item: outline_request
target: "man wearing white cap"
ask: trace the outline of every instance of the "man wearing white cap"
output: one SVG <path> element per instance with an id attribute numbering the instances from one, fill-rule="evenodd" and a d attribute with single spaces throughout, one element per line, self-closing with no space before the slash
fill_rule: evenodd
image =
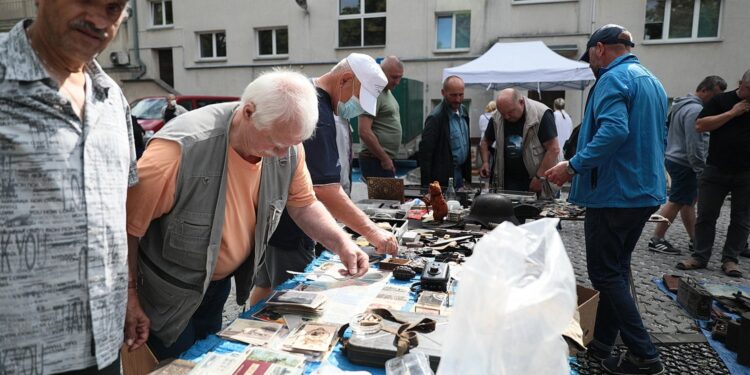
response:
<path id="1" fill-rule="evenodd" d="M 314 186 L 315 195 L 335 218 L 364 237 L 378 252 L 395 254 L 398 246 L 395 237 L 390 233 L 376 226 L 350 199 L 342 187 L 342 163 L 351 160 L 351 154 L 347 152 L 346 160 L 339 160 L 335 115 L 346 120 L 366 113 L 376 116 L 377 98 L 388 82 L 379 65 L 368 55 L 352 53 L 321 77 L 312 80 L 317 89 L 319 117 L 314 136 L 304 142 L 307 166 Z M 255 279 L 255 286 L 250 296 L 250 305 L 269 296 L 273 288 L 290 277 L 286 270 L 302 271 L 314 257 L 314 242 L 294 222 L 285 210 L 278 226 L 268 245 L 274 251 L 267 251 L 265 260 Z M 351 134 L 349 129 L 345 135 L 349 141 Z"/>

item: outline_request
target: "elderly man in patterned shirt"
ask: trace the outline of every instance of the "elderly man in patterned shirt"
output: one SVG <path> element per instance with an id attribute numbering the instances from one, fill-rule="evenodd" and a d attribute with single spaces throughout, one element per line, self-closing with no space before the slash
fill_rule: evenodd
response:
<path id="1" fill-rule="evenodd" d="M 93 59 L 115 36 L 125 13 L 127 0 L 99 0 L 83 1 L 37 0 L 37 19 L 20 21 L 10 32 L 0 34 L 0 354 L 0 373 L 46 374 L 63 372 L 76 373 L 120 373 L 119 349 L 123 342 L 123 330 L 127 296 L 127 240 L 125 228 L 125 201 L 128 186 L 137 182 L 131 121 L 127 102 L 120 89 Z"/>

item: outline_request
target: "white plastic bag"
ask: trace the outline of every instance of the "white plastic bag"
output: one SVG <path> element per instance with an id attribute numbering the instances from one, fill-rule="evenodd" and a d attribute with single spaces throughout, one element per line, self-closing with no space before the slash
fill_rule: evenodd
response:
<path id="1" fill-rule="evenodd" d="M 569 374 L 568 349 L 561 335 L 569 323 L 576 309 L 576 283 L 572 266 L 556 229 L 558 219 L 542 219 L 517 227 L 505 222 L 482 238 L 476 245 L 474 254 L 463 266 L 455 303 L 444 342 L 437 375 L 470 375 Z"/>

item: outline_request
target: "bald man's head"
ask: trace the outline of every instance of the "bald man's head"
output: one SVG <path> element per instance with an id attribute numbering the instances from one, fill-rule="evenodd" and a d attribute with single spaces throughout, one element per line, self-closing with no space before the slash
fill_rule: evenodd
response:
<path id="1" fill-rule="evenodd" d="M 518 90 L 512 88 L 501 90 L 498 96 L 496 102 L 497 109 L 501 116 L 507 121 L 516 122 L 523 117 L 525 110 L 525 99 Z"/>
<path id="2" fill-rule="evenodd" d="M 388 83 L 384 89 L 391 90 L 397 86 L 402 78 L 404 74 L 404 67 L 402 62 L 395 56 L 387 56 L 381 61 L 380 66 L 386 76 L 388 80 Z"/>
<path id="3" fill-rule="evenodd" d="M 464 95 L 464 82 L 460 77 L 456 76 L 450 76 L 445 79 L 441 93 L 443 97 L 445 102 L 454 111 L 458 111 L 463 101 Z"/>

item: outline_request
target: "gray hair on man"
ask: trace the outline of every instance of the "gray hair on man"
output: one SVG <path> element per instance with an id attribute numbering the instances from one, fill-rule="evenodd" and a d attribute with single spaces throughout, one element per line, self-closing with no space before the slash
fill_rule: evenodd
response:
<path id="1" fill-rule="evenodd" d="M 515 88 L 507 88 L 500 91 L 497 96 L 496 100 L 497 102 L 509 100 L 514 103 L 519 103 L 523 98 L 523 96 L 519 90 Z"/>
<path id="2" fill-rule="evenodd" d="M 389 55 L 391 56 L 387 56 L 381 61 L 380 65 L 383 69 L 389 66 L 402 70 L 404 69 L 404 65 L 397 56 L 395 56 Z"/>
<path id="3" fill-rule="evenodd" d="M 750 69 L 743 74 L 743 75 L 741 79 L 742 82 L 750 82 Z"/>
<path id="4" fill-rule="evenodd" d="M 565 100 L 562 98 L 556 98 L 553 103 L 554 109 L 557 110 L 563 110 L 565 107 Z"/>
<path id="5" fill-rule="evenodd" d="M 443 82 L 443 89 L 447 89 L 447 87 L 451 81 L 457 80 L 458 81 L 463 85 L 464 83 L 463 79 L 460 77 L 456 75 L 453 75 L 446 77 Z"/>
<path id="6" fill-rule="evenodd" d="M 318 102 L 317 93 L 313 85 L 308 78 L 297 72 L 284 69 L 275 69 L 263 74 L 254 80 L 245 88 L 241 100 L 243 105 L 249 102 L 254 103 L 255 111 L 252 116 L 256 129 L 265 129 L 283 124 L 287 128 L 282 130 L 300 128 L 303 141 L 310 138 L 314 132 L 318 118 Z"/>
<path id="7" fill-rule="evenodd" d="M 709 91 L 713 90 L 717 88 L 722 91 L 726 90 L 727 86 L 726 81 L 722 77 L 714 75 L 706 77 L 700 82 L 695 91 Z"/>

